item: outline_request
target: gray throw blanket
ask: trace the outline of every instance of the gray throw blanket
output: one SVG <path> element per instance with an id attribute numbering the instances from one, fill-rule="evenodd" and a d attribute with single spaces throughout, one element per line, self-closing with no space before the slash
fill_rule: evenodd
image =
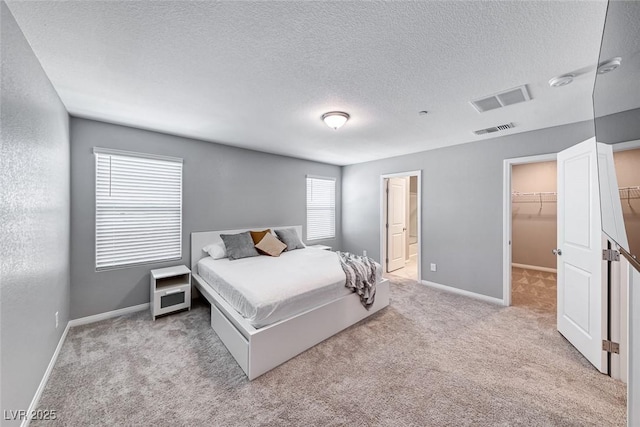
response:
<path id="1" fill-rule="evenodd" d="M 338 252 L 337 253 L 346 276 L 346 282 L 345 286 L 358 294 L 362 304 L 367 310 L 373 305 L 375 299 L 376 285 L 376 272 L 377 266 L 372 258 L 362 256 L 358 256 L 347 252 Z"/>

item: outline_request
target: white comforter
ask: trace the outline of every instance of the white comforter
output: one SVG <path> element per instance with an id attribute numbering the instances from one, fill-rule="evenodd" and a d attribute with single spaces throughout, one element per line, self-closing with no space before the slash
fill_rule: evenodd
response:
<path id="1" fill-rule="evenodd" d="M 224 299 L 256 328 L 274 323 L 336 299 L 352 292 L 344 286 L 346 278 L 336 253 L 315 248 L 306 248 L 283 253 L 280 257 L 259 256 L 231 261 L 227 258 L 215 260 L 210 257 L 203 258 L 198 263 L 198 274 L 210 284 Z"/>

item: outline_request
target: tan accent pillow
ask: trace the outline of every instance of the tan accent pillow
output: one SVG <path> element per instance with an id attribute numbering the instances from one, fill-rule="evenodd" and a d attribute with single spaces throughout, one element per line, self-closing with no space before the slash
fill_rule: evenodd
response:
<path id="1" fill-rule="evenodd" d="M 267 233 L 255 247 L 260 252 L 270 256 L 277 257 L 286 249 L 287 245 L 282 242 L 271 233 Z"/>
<path id="2" fill-rule="evenodd" d="M 263 238 L 266 234 L 270 234 L 271 233 L 271 229 L 265 229 L 267 230 L 259 231 L 250 231 L 250 234 L 252 239 L 254 243 L 254 245 L 257 245 Z"/>

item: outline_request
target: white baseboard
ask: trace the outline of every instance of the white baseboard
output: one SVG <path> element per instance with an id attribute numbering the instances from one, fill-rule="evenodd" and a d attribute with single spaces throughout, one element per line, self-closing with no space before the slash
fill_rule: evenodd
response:
<path id="1" fill-rule="evenodd" d="M 33 413 L 36 409 L 43 391 L 47 383 L 52 370 L 56 362 L 69 330 L 72 327 L 88 324 L 111 318 L 149 309 L 150 303 L 144 303 L 139 305 L 124 308 L 68 321 L 67 325 L 61 337 L 48 366 L 38 387 L 27 412 L 29 414 Z M 21 423 L 21 427 L 28 427 L 31 420 L 28 418 Z"/>
<path id="2" fill-rule="evenodd" d="M 546 267 L 537 266 L 522 264 L 516 263 L 512 263 L 512 267 L 535 270 L 540 271 L 553 273 L 557 273 L 557 269 L 550 268 Z"/>
<path id="3" fill-rule="evenodd" d="M 27 414 L 31 414 L 35 412 L 36 409 L 43 391 L 48 381 L 50 375 L 56 362 L 69 330 L 70 328 L 70 322 L 68 322 L 60 338 L 56 348 L 33 398 L 27 411 Z M 21 423 L 21 427 L 28 427 L 30 423 L 31 419 L 28 417 Z"/>
<path id="4" fill-rule="evenodd" d="M 80 318 L 69 321 L 69 325 L 72 327 L 89 324 L 108 319 L 141 311 L 148 310 L 150 306 L 148 302 L 134 306 L 126 307 L 124 308 L 102 313 L 90 316 Z"/>
<path id="5" fill-rule="evenodd" d="M 461 295 L 475 299 L 491 303 L 500 305 L 504 305 L 504 301 L 501 299 L 484 295 L 461 289 L 424 280 L 421 280 L 422 284 L 437 289 Z"/>

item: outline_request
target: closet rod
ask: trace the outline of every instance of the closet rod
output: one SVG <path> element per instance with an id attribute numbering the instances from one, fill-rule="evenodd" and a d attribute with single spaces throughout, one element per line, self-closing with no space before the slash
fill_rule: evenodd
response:
<path id="1" fill-rule="evenodd" d="M 621 201 L 622 200 L 627 200 L 630 207 L 631 205 L 631 199 L 640 199 L 640 186 L 632 186 L 630 187 L 625 187 L 619 188 L 619 193 Z"/>
<path id="2" fill-rule="evenodd" d="M 632 186 L 628 187 L 623 187 L 619 188 L 619 191 L 622 192 L 639 191 L 640 191 L 640 186 Z"/>
<path id="3" fill-rule="evenodd" d="M 556 196 L 558 192 L 512 192 L 512 196 L 528 196 L 551 195 Z"/>

